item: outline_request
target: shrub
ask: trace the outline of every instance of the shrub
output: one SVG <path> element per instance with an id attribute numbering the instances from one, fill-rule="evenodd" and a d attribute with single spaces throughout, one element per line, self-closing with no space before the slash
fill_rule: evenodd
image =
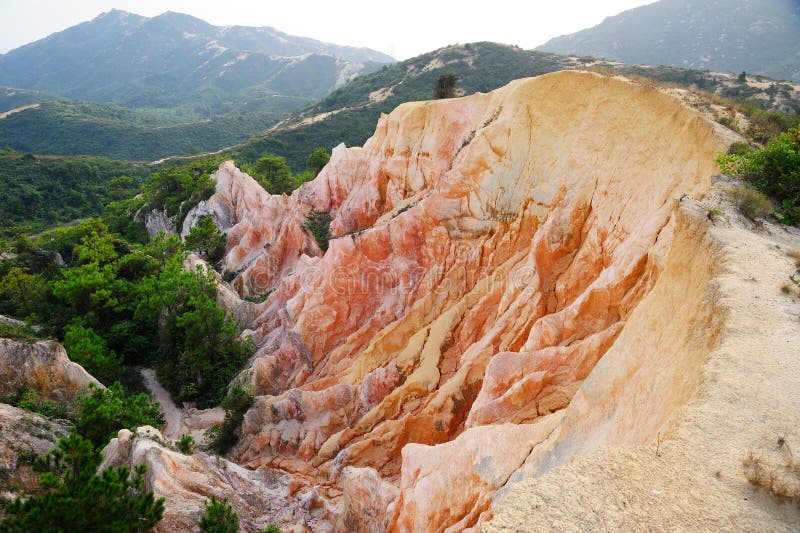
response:
<path id="1" fill-rule="evenodd" d="M 278 527 L 278 526 L 273 523 L 267 525 L 267 527 L 263 529 L 260 533 L 281 533 L 281 531 Z"/>
<path id="2" fill-rule="evenodd" d="M 69 408 L 65 404 L 56 402 L 52 400 L 43 399 L 37 390 L 33 389 L 25 389 L 16 401 L 12 402 L 16 407 L 41 414 L 48 417 L 55 418 L 70 418 Z"/>
<path id="3" fill-rule="evenodd" d="M 78 432 L 89 440 L 96 448 L 101 448 L 122 429 L 135 430 L 137 426 L 148 425 L 159 427 L 164 421 L 157 402 L 151 402 L 146 394 L 127 396 L 121 385 L 117 381 L 107 389 L 102 389 L 90 384 L 88 391 L 79 398 L 76 428 Z"/>
<path id="4" fill-rule="evenodd" d="M 312 233 L 319 247 L 323 252 L 327 250 L 330 237 L 330 225 L 332 218 L 328 212 L 319 212 L 313 209 L 308 216 L 303 226 L 303 228 Z"/>
<path id="5" fill-rule="evenodd" d="M 745 186 L 735 186 L 730 189 L 729 194 L 731 199 L 734 203 L 744 215 L 752 220 L 768 215 L 773 211 L 771 202 L 764 194 L 749 187 Z"/>
<path id="6" fill-rule="evenodd" d="M 177 443 L 177 447 L 180 452 L 184 454 L 192 454 L 195 442 L 193 437 L 190 435 L 182 435 Z"/>
<path id="7" fill-rule="evenodd" d="M 722 155 L 717 160 L 723 172 L 739 176 L 751 181 L 755 187 L 778 201 L 780 205 L 778 210 L 782 222 L 796 225 L 800 220 L 800 129 L 796 128 L 781 134 L 761 150 L 747 150 L 737 154 Z"/>
<path id="8" fill-rule="evenodd" d="M 210 448 L 217 453 L 225 453 L 231 449 L 237 442 L 239 437 L 238 433 L 244 418 L 244 414 L 252 404 L 253 400 L 253 395 L 246 391 L 240 386 L 236 384 L 231 390 L 227 397 L 222 401 L 222 406 L 225 410 L 225 417 L 223 423 L 209 429 L 206 433 Z"/>
<path id="9" fill-rule="evenodd" d="M 119 379 L 122 373 L 122 359 L 107 347 L 106 341 L 98 335 L 90 328 L 85 328 L 79 325 L 71 325 L 66 328 L 63 345 L 71 360 L 81 365 L 92 375 L 104 384 L 108 385 Z"/>
<path id="10" fill-rule="evenodd" d="M 226 241 L 226 237 L 217 227 L 211 216 L 205 216 L 200 218 L 196 225 L 191 228 L 185 239 L 184 246 L 186 250 L 198 252 L 199 255 L 210 263 L 214 264 L 221 259 L 224 252 Z"/>
<path id="11" fill-rule="evenodd" d="M 145 531 L 152 529 L 163 518 L 164 498 L 155 499 L 153 494 L 144 490 L 144 476 L 147 466 L 139 465 L 132 474 L 127 467 L 110 467 L 97 474 L 96 470 L 101 462 L 101 454 L 92 444 L 73 430 L 69 436 L 60 438 L 56 448 L 44 457 L 35 459 L 34 469 L 40 472 L 39 482 L 40 494 L 24 500 L 17 498 L 5 507 L 7 518 L 0 523 L 0 531 L 25 533 L 35 531 L 105 531 L 112 532 Z"/>
<path id="12" fill-rule="evenodd" d="M 234 510 L 227 502 L 227 498 L 218 501 L 213 495 L 206 505 L 205 513 L 199 524 L 202 532 L 207 533 L 237 533 L 239 530 L 238 517 Z"/>

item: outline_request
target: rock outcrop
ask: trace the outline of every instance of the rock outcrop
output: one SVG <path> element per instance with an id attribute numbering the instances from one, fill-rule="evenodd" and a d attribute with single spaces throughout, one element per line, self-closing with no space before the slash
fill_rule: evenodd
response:
<path id="1" fill-rule="evenodd" d="M 242 442 L 231 458 L 250 469 L 273 468 L 290 474 L 298 496 L 321 500 L 328 523 L 368 530 L 459 530 L 479 525 L 507 484 L 541 472 L 541 463 L 564 461 L 605 441 L 648 442 L 692 392 L 699 379 L 697 363 L 682 374 L 670 370 L 650 384 L 652 395 L 622 386 L 630 365 L 616 378 L 606 359 L 648 360 L 667 340 L 643 343 L 664 321 L 648 302 L 664 281 L 675 242 L 688 237 L 676 208 L 684 196 L 703 196 L 717 170 L 714 159 L 727 145 L 710 123 L 672 96 L 622 80 L 575 71 L 516 81 L 499 90 L 458 99 L 404 104 L 380 119 L 374 136 L 361 148 L 337 147 L 324 171 L 289 197 L 269 196 L 227 162 L 215 175 L 217 191 L 203 208 L 228 231 L 228 252 L 223 262 L 240 296 L 270 294 L 262 304 L 240 303 L 223 298 L 254 335 L 260 348 L 240 379 L 250 380 L 258 397 L 244 419 Z M 312 210 L 332 215 L 330 248 L 322 255 L 303 223 Z M 712 334 L 701 346 L 684 334 L 692 315 L 674 317 L 675 353 L 691 344 L 699 360 L 715 339 Z M 571 403 L 594 411 L 587 419 L 564 409 Z M 631 415 L 618 416 L 620 393 Z M 352 510 L 370 508 L 370 518 L 359 518 Z M 602 367 L 604 388 L 592 376 Z M 655 391 L 672 391 L 659 401 Z"/>
<path id="2" fill-rule="evenodd" d="M 54 420 L 0 402 L 0 501 L 12 499 L 38 487 L 38 475 L 32 469 L 34 459 L 47 453 L 56 446 L 58 439 L 68 435 L 69 429 L 67 422 Z"/>
<path id="3" fill-rule="evenodd" d="M 99 382 L 79 365 L 69 360 L 64 347 L 54 341 L 20 341 L 8 339 L 0 339 L 0 397 L 12 397 L 24 389 L 36 389 L 43 398 L 70 402 L 90 384 L 102 387 Z"/>
<path id="4" fill-rule="evenodd" d="M 205 506 L 212 495 L 221 500 L 225 497 L 237 513 L 242 530 L 248 532 L 260 531 L 273 522 L 286 531 L 330 530 L 327 524 L 320 524 L 301 502 L 288 500 L 288 475 L 269 469 L 254 471 L 248 470 L 226 460 L 199 452 L 187 456 L 174 450 L 174 442 L 166 438 L 157 430 L 149 426 L 142 426 L 134 433 L 124 428 L 103 450 L 103 460 L 100 470 L 110 466 L 146 466 L 146 489 L 152 491 L 156 497 L 166 497 L 164 518 L 155 529 L 160 532 L 195 531 L 205 511 Z"/>

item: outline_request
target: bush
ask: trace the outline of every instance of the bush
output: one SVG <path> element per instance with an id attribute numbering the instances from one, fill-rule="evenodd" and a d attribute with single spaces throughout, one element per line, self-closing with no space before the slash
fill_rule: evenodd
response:
<path id="1" fill-rule="evenodd" d="M 800 129 L 796 128 L 780 135 L 760 150 L 747 150 L 737 154 L 722 155 L 717 160 L 723 172 L 750 180 L 756 188 L 777 200 L 780 205 L 778 211 L 782 222 L 795 225 L 800 222 Z"/>
<path id="2" fill-rule="evenodd" d="M 122 373 L 122 358 L 109 350 L 105 341 L 90 328 L 85 328 L 78 325 L 71 325 L 67 327 L 63 345 L 71 360 L 79 364 L 102 383 L 108 385 L 119 379 Z"/>
<path id="3" fill-rule="evenodd" d="M 160 427 L 163 422 L 163 416 L 157 402 L 151 402 L 146 394 L 126 396 L 125 391 L 117 381 L 107 389 L 102 389 L 90 384 L 87 391 L 78 400 L 79 406 L 77 416 L 76 430 L 90 441 L 96 448 L 101 448 L 122 429 L 128 429 L 132 431 L 137 427 L 145 425 Z"/>
<path id="4" fill-rule="evenodd" d="M 211 216 L 204 216 L 198 220 L 197 224 L 191 228 L 185 239 L 184 246 L 187 251 L 195 251 L 204 259 L 210 263 L 213 264 L 220 260 L 225 249 L 226 239 L 225 235 L 219 230 L 213 220 Z"/>
<path id="5" fill-rule="evenodd" d="M 730 198 L 743 214 L 752 220 L 768 215 L 773 211 L 772 205 L 769 199 L 762 193 L 746 186 L 737 186 L 731 188 L 729 192 Z"/>
<path id="6" fill-rule="evenodd" d="M 42 398 L 37 390 L 33 389 L 25 389 L 20 393 L 18 398 L 12 399 L 11 403 L 17 407 L 49 417 L 66 419 L 70 418 L 69 408 L 66 404 Z"/>
<path id="7" fill-rule="evenodd" d="M 97 473 L 96 469 L 101 464 L 101 454 L 90 442 L 73 431 L 69 437 L 59 439 L 58 447 L 42 458 L 35 459 L 34 469 L 40 472 L 39 483 L 40 494 L 24 500 L 17 498 L 5 507 L 5 512 L 8 518 L 0 523 L 0 531 L 26 533 L 36 531 L 101 531 L 114 532 L 149 531 L 162 519 L 164 510 L 164 498 L 155 499 L 153 494 L 144 490 L 144 475 L 147 468 L 143 465 L 138 466 L 133 474 L 125 467 L 112 467 Z"/>
<path id="8" fill-rule="evenodd" d="M 184 454 L 192 454 L 195 442 L 193 437 L 190 435 L 182 435 L 177 443 L 177 447 L 180 452 Z"/>
<path id="9" fill-rule="evenodd" d="M 434 95 L 436 99 L 452 98 L 457 95 L 457 84 L 460 77 L 453 73 L 444 73 L 437 78 L 434 84 Z"/>
<path id="10" fill-rule="evenodd" d="M 211 449 L 220 454 L 228 452 L 238 441 L 239 436 L 238 433 L 244 418 L 244 414 L 252 404 L 253 400 L 253 395 L 246 391 L 240 386 L 236 385 L 231 390 L 227 397 L 222 401 L 222 406 L 225 410 L 225 417 L 223 423 L 209 429 L 206 434 Z"/>
<path id="11" fill-rule="evenodd" d="M 203 533 L 237 533 L 239 530 L 238 517 L 234 510 L 227 502 L 227 498 L 218 501 L 213 495 L 206 505 L 206 511 L 199 524 Z"/>
<path id="12" fill-rule="evenodd" d="M 303 228 L 312 233 L 319 247 L 323 252 L 327 250 L 330 237 L 330 225 L 332 218 L 328 212 L 320 212 L 312 210 L 304 223 Z"/>

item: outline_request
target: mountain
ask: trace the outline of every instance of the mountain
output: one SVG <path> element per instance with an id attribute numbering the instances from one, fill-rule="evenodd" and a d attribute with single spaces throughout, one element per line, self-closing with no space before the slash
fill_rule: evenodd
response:
<path id="1" fill-rule="evenodd" d="M 184 105 L 191 111 L 205 116 L 225 111 L 256 89 L 273 93 L 275 99 L 287 96 L 317 100 L 361 73 L 374 70 L 384 63 L 395 61 L 389 56 L 369 49 L 340 46 L 288 35 L 271 28 L 217 27 L 191 16 L 172 12 L 149 18 L 115 9 L 94 19 L 6 53 L 0 57 L 0 85 L 43 91 L 73 99 L 116 104 L 128 107 L 171 108 Z"/>
<path id="2" fill-rule="evenodd" d="M 488 42 L 480 42 L 446 47 L 411 59 L 382 67 L 379 71 L 358 77 L 309 108 L 295 114 L 260 136 L 233 148 L 237 161 L 249 162 L 266 152 L 285 156 L 295 171 L 303 170 L 307 156 L 317 146 L 332 148 L 341 142 L 351 147 L 363 144 L 372 133 L 379 117 L 405 102 L 433 99 L 433 82 L 443 73 L 455 73 L 459 78 L 459 92 L 464 95 L 496 89 L 515 79 L 534 76 L 561 70 L 588 69 L 631 77 L 647 77 L 646 84 L 656 80 L 694 90 L 703 90 L 721 97 L 745 99 L 750 103 L 745 108 L 752 110 L 759 108 L 795 115 L 800 114 L 800 85 L 754 76 L 741 80 L 735 75 L 663 66 L 630 65 L 521 49 L 517 47 Z"/>
<path id="3" fill-rule="evenodd" d="M 773 78 L 800 81 L 800 2 L 794 0 L 662 0 L 655 3 L 629 10 L 605 20 L 597 26 L 568 35 L 555 38 L 540 46 L 538 50 L 556 53 L 599 57 L 633 63 L 728 71 L 737 73 L 744 71 L 767 75 Z"/>

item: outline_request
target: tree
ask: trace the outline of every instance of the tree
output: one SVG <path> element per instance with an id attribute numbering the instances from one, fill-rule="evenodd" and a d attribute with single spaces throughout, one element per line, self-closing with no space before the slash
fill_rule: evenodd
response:
<path id="1" fill-rule="evenodd" d="M 147 425 L 158 427 L 164 422 L 158 402 L 151 402 L 146 394 L 127 396 L 120 382 L 116 382 L 106 389 L 90 385 L 87 391 L 79 399 L 78 420 L 75 426 L 76 430 L 93 444 L 96 448 L 101 448 L 122 429 L 135 430 L 136 427 Z"/>
<path id="2" fill-rule="evenodd" d="M 328 212 L 319 212 L 312 209 L 307 218 L 303 226 L 303 228 L 311 232 L 320 248 L 323 252 L 327 250 L 330 237 L 330 225 L 332 218 Z"/>
<path id="3" fill-rule="evenodd" d="M 108 385 L 119 379 L 122 372 L 122 358 L 118 356 L 112 351 L 108 349 L 106 341 L 89 328 L 74 324 L 67 326 L 63 345 L 71 360 L 81 365 L 92 375 L 104 384 Z"/>
<path id="4" fill-rule="evenodd" d="M 164 510 L 164 498 L 155 499 L 152 493 L 144 490 L 145 465 L 137 466 L 132 476 L 128 467 L 111 467 L 96 473 L 102 458 L 101 453 L 91 443 L 73 430 L 68 437 L 61 437 L 56 448 L 44 457 L 37 459 L 34 468 L 40 472 L 39 487 L 42 492 L 25 500 L 18 498 L 11 502 L 5 509 L 8 518 L 0 523 L 0 531 L 26 533 L 35 531 L 46 532 L 97 531 L 118 533 L 149 531 L 162 519 Z"/>
<path id="5" fill-rule="evenodd" d="M 234 510 L 227 502 L 227 498 L 218 501 L 213 495 L 206 505 L 206 511 L 199 524 L 203 533 L 237 533 L 239 530 L 238 517 Z"/>
<path id="6" fill-rule="evenodd" d="M 434 95 L 436 99 L 452 98 L 457 96 L 457 83 L 459 78 L 456 74 L 450 73 L 446 73 L 439 76 L 434 83 Z"/>
<path id="7" fill-rule="evenodd" d="M 739 75 L 737 79 L 741 82 L 746 82 L 747 80 L 747 75 L 746 71 L 742 71 Z"/>
<path id="8" fill-rule="evenodd" d="M 195 251 L 204 259 L 213 264 L 220 260 L 224 251 L 226 240 L 225 236 L 217 227 L 211 216 L 205 216 L 200 218 L 196 225 L 191 228 L 185 239 L 184 246 L 186 250 Z"/>
<path id="9" fill-rule="evenodd" d="M 273 194 L 290 194 L 294 189 L 294 182 L 292 178 L 291 170 L 286 162 L 285 158 L 268 154 L 258 159 L 252 168 L 254 175 L 253 177 L 268 191 Z"/>
<path id="10" fill-rule="evenodd" d="M 324 147 L 318 147 L 308 157 L 306 164 L 306 168 L 316 177 L 329 161 L 330 159 L 330 155 Z"/>

